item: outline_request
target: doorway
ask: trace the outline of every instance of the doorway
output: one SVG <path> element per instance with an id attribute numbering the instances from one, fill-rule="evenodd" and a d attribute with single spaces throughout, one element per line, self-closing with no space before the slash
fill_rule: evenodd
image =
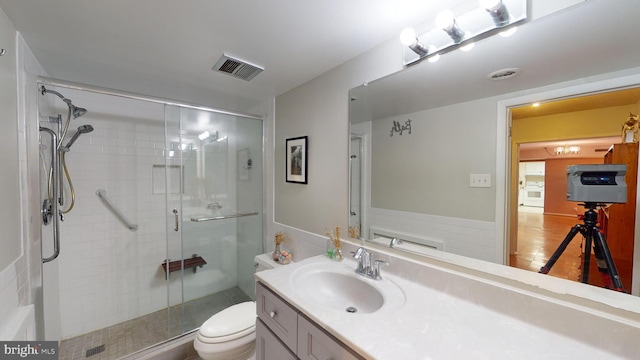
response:
<path id="1" fill-rule="evenodd" d="M 602 163 L 604 155 L 612 144 L 621 143 L 620 128 L 631 112 L 637 114 L 639 109 L 640 88 L 627 89 L 580 96 L 538 104 L 527 104 L 509 109 L 512 119 L 511 160 L 508 172 L 508 212 L 509 265 L 537 272 L 546 263 L 573 225 L 581 222 L 576 217 L 585 211 L 576 203 L 566 202 L 566 166 L 575 163 Z M 542 163 L 545 168 L 555 169 L 555 175 L 542 173 L 541 180 L 556 186 L 555 193 L 545 188 L 544 197 L 552 204 L 544 204 L 540 212 L 526 212 L 519 195 L 529 182 L 523 181 L 522 164 Z M 576 248 L 568 248 L 555 265 L 556 271 L 548 274 L 580 282 L 580 264 L 581 244 L 576 236 Z M 528 171 L 524 173 L 540 174 Z M 533 169 L 538 166 L 529 166 Z"/>

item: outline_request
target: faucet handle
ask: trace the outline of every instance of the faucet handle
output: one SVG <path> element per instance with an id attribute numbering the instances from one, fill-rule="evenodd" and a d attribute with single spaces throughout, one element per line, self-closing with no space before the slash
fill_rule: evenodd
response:
<path id="1" fill-rule="evenodd" d="M 352 253 L 353 258 L 357 259 L 358 261 L 356 272 L 360 273 L 364 273 L 370 271 L 370 254 L 365 248 L 361 247 L 359 247 L 356 251 Z"/>
<path id="2" fill-rule="evenodd" d="M 395 237 L 391 239 L 389 247 L 392 248 L 395 246 L 393 245 L 398 245 L 402 244 L 402 240 L 397 237 Z"/>
<path id="3" fill-rule="evenodd" d="M 374 263 L 373 273 L 373 277 L 377 280 L 382 279 L 381 274 L 380 267 L 381 263 L 383 265 L 388 265 L 390 264 L 386 261 L 382 260 L 375 260 Z"/>
<path id="4" fill-rule="evenodd" d="M 359 247 L 355 252 L 351 252 L 353 257 L 353 258 L 357 259 L 361 259 L 362 256 L 367 254 L 367 250 L 365 248 L 361 247 Z"/>

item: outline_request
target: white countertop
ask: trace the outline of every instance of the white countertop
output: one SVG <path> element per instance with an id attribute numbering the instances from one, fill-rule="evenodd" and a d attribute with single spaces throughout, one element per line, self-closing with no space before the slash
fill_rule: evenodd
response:
<path id="1" fill-rule="evenodd" d="M 508 315 L 518 303 L 508 304 L 510 308 L 504 313 L 491 306 L 484 306 L 480 297 L 493 295 L 482 294 L 475 285 L 468 286 L 474 279 L 465 279 L 459 282 L 451 281 L 451 274 L 442 273 L 442 277 L 437 276 L 439 269 L 426 269 L 436 281 L 440 279 L 449 283 L 432 287 L 388 273 L 382 274 L 385 279 L 393 282 L 401 288 L 407 300 L 399 310 L 366 314 L 351 314 L 344 311 L 333 311 L 305 299 L 296 293 L 290 280 L 292 273 L 298 268 L 307 264 L 324 262 L 355 269 L 356 262 L 348 258 L 341 263 L 336 263 L 321 255 L 274 269 L 256 273 L 256 278 L 345 344 L 368 359 L 392 360 L 405 359 L 538 359 L 542 358 L 563 359 L 609 359 L 624 358 L 569 335 L 566 329 L 555 330 L 544 327 L 545 322 L 534 324 Z M 535 302 L 522 301 L 523 309 L 530 309 Z M 505 290 L 496 288 L 495 294 L 502 298 Z M 513 299 L 522 299 L 523 294 L 515 294 Z M 546 305 L 541 307 L 540 311 L 546 311 Z M 398 258 L 389 261 L 403 261 Z"/>

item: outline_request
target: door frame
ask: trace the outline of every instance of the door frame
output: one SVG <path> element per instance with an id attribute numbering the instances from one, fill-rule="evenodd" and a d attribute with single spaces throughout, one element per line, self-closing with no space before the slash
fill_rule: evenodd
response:
<path id="1" fill-rule="evenodd" d="M 510 108 L 538 101 L 549 101 L 632 87 L 640 87 L 640 68 L 633 69 L 586 78 L 516 93 L 513 97 L 497 101 L 497 110 L 496 167 L 496 211 L 495 215 L 496 229 L 496 256 L 495 261 L 504 265 L 508 265 L 511 245 L 509 236 L 510 230 L 510 193 L 511 151 L 512 143 L 510 135 L 511 123 Z M 639 296 L 640 288 L 640 266 L 634 267 L 631 293 Z M 635 247 L 634 252 L 634 263 L 640 264 L 640 246 L 635 239 L 640 239 L 640 226 L 636 226 L 634 236 Z M 639 198 L 636 198 L 636 224 L 640 219 L 640 213 Z"/>

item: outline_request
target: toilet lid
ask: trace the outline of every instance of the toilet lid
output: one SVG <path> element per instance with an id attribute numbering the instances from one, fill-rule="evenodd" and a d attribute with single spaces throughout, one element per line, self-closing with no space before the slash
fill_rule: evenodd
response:
<path id="1" fill-rule="evenodd" d="M 231 306 L 212 316 L 200 327 L 199 333 L 202 337 L 211 338 L 224 337 L 231 341 L 234 337 L 240 337 L 246 334 L 247 330 L 254 331 L 256 320 L 256 302 L 249 301 Z"/>

